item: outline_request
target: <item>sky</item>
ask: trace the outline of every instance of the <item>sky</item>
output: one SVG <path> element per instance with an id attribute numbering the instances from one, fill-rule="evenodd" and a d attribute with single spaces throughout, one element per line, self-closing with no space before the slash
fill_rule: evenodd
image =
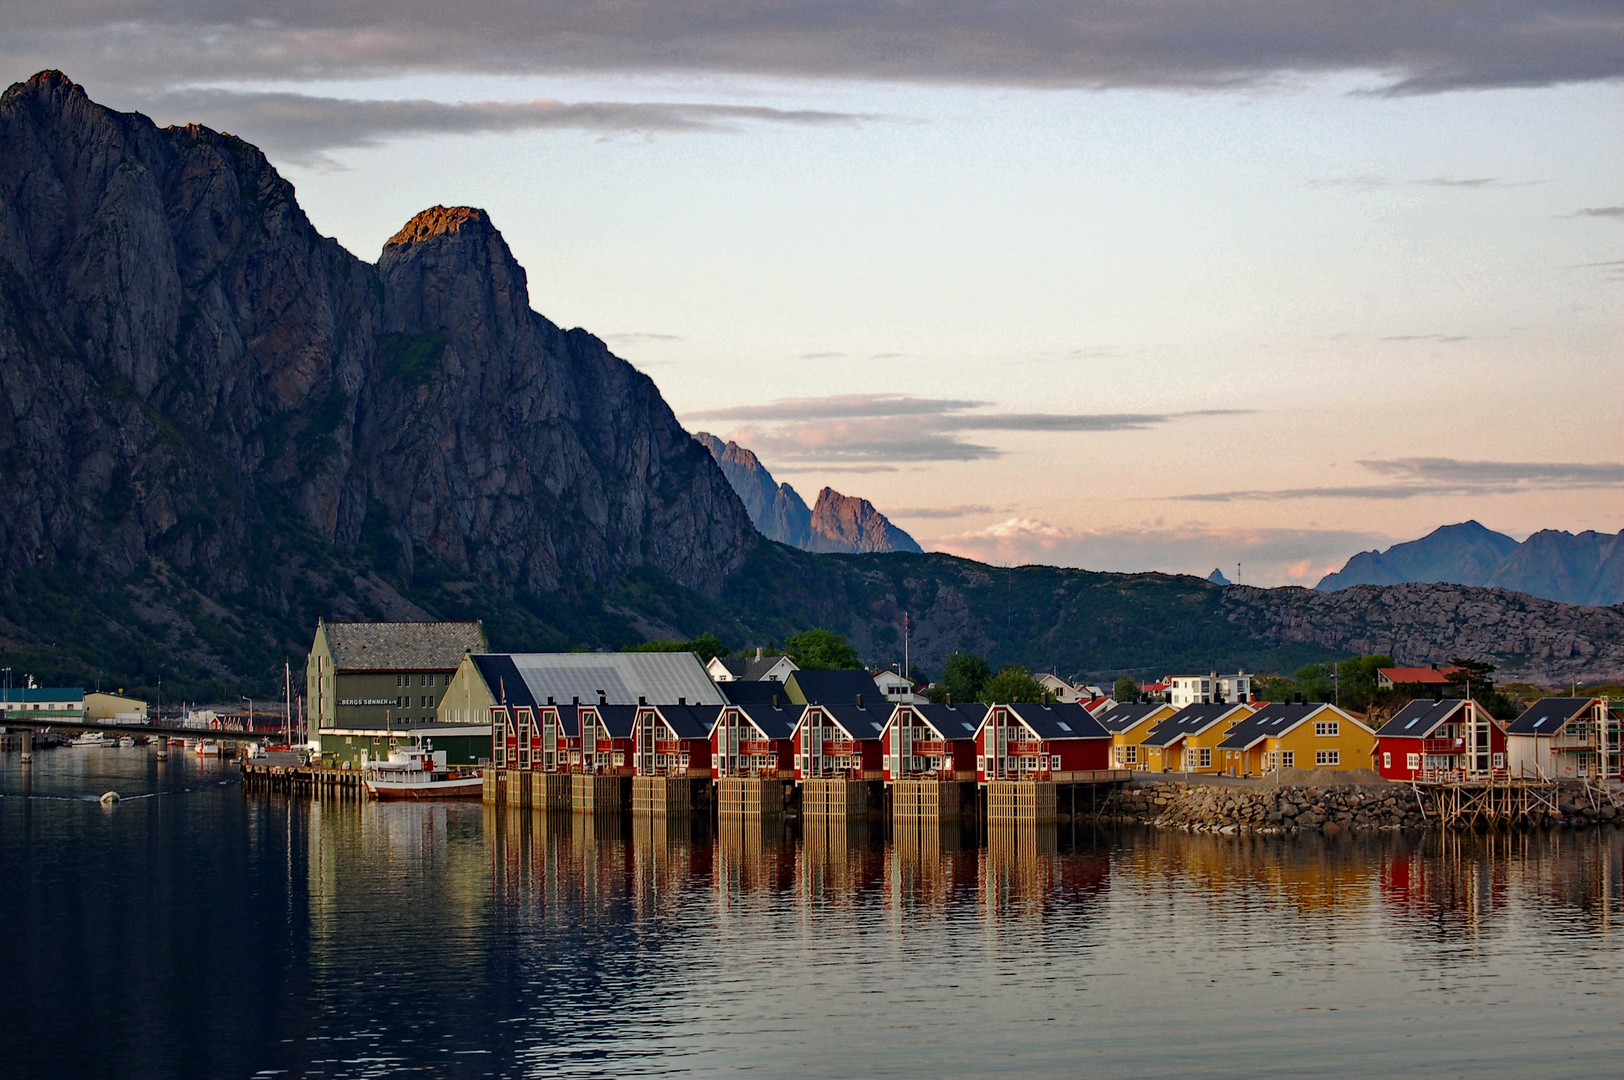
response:
<path id="1" fill-rule="evenodd" d="M 823 485 L 867 498 L 926 547 L 995 562 L 1208 573 L 1261 585 L 1312 584 L 1352 555 L 1472 518 L 1519 539 L 1540 528 L 1624 530 L 1624 8 L 1616 3 L 1440 0 L 1408 5 L 1261 0 L 895 4 L 878 0 L 533 2 L 246 4 L 233 0 L 12 0 L 0 25 L 0 64 L 9 82 L 58 67 L 103 102 L 169 123 L 202 122 L 256 142 L 291 181 L 315 226 L 369 261 L 410 216 L 434 203 L 485 207 L 528 272 L 532 307 L 564 327 L 584 326 L 653 378 L 686 427 L 737 440 L 810 501 Z"/>

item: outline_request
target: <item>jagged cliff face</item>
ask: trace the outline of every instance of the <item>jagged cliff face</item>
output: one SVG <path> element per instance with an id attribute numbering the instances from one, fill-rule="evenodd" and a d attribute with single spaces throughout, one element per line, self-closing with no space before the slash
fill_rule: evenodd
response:
<path id="1" fill-rule="evenodd" d="M 845 551 L 862 553 L 904 551 L 917 553 L 922 550 L 909 535 L 892 524 L 866 499 L 842 495 L 827 486 L 821 490 L 812 512 L 811 542 L 806 546 L 813 551 Z"/>
<path id="2" fill-rule="evenodd" d="M 434 207 L 392 238 L 375 268 L 318 234 L 298 207 L 292 188 L 250 144 L 200 127 L 158 129 L 144 117 L 103 109 L 60 73 L 43 73 L 0 96 L 0 501 L 0 589 L 21 571 L 70 566 L 89 575 L 123 576 L 154 560 L 184 573 L 205 595 L 247 594 L 285 610 L 313 593 L 335 602 L 352 587 L 318 566 L 321 545 L 362 557 L 362 577 L 409 579 L 425 556 L 503 590 L 552 590 L 571 579 L 599 582 L 647 565 L 698 591 L 716 594 L 756 540 L 747 514 L 708 455 L 682 430 L 652 383 L 583 331 L 563 331 L 529 309 L 525 276 L 483 211 Z"/>

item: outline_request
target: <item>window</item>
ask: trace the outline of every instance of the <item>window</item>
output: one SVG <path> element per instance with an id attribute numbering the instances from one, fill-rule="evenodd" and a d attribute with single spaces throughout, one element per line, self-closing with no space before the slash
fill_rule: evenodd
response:
<path id="1" fill-rule="evenodd" d="M 977 759 L 977 767 L 978 771 L 985 772 L 987 767 L 987 760 L 985 756 L 978 755 Z"/>
<path id="2" fill-rule="evenodd" d="M 1198 752 L 1199 768 L 1210 768 L 1212 764 L 1212 750 L 1209 748 L 1201 748 Z"/>
<path id="3" fill-rule="evenodd" d="M 1505 753 L 1493 753 L 1493 768 L 1497 769 L 1501 769 L 1505 767 Z"/>
<path id="4" fill-rule="evenodd" d="M 1059 771 L 1061 768 L 1061 756 L 1057 754 L 1055 755 L 1051 755 L 1050 762 L 1050 767 L 1052 771 Z"/>
<path id="5" fill-rule="evenodd" d="M 1339 750 L 1323 750 L 1319 751 L 1315 751 L 1315 760 L 1316 766 L 1322 767 L 1329 766 L 1336 766 L 1340 764 L 1340 755 Z"/>
<path id="6" fill-rule="evenodd" d="M 1138 747 L 1134 745 L 1130 745 L 1125 748 L 1126 754 L 1126 762 L 1130 764 L 1137 764 L 1137 751 Z"/>
<path id="7" fill-rule="evenodd" d="M 1282 751 L 1280 754 L 1280 766 L 1283 768 L 1294 768 L 1294 751 Z"/>
<path id="8" fill-rule="evenodd" d="M 1392 765 L 1392 754 L 1389 752 L 1384 752 L 1382 756 L 1383 759 L 1382 764 L 1384 769 L 1391 769 Z"/>
<path id="9" fill-rule="evenodd" d="M 1410 753 L 1406 755 L 1406 768 L 1412 771 L 1419 770 L 1421 766 L 1421 755 L 1417 753 Z"/>
<path id="10" fill-rule="evenodd" d="M 1315 733 L 1316 737 L 1335 737 L 1339 736 L 1339 721 L 1317 721 L 1315 724 Z"/>

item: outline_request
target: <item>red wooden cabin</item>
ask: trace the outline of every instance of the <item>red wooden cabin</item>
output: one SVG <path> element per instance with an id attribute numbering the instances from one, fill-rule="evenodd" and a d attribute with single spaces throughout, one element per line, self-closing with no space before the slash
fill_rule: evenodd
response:
<path id="1" fill-rule="evenodd" d="M 807 705 L 795 729 L 795 780 L 834 778 L 858 780 L 881 780 L 883 766 L 882 735 L 890 710 L 870 709 L 854 705 Z"/>
<path id="2" fill-rule="evenodd" d="M 631 736 L 634 752 L 631 760 L 635 775 L 696 778 L 712 777 L 712 752 L 710 733 L 715 723 L 718 706 L 640 705 L 636 710 Z"/>
<path id="3" fill-rule="evenodd" d="M 713 768 L 716 776 L 789 779 L 794 777 L 794 731 L 804 707 L 785 703 L 776 705 L 768 704 L 728 705 L 719 710 L 710 734 Z"/>
<path id="4" fill-rule="evenodd" d="M 990 706 L 976 734 L 977 780 L 984 783 L 993 780 L 1035 780 L 1072 782 L 1078 773 L 1109 769 L 1111 735 L 1080 703 L 1061 704 L 997 704 Z"/>
<path id="5" fill-rule="evenodd" d="M 944 704 L 900 704 L 894 709 L 884 731 L 883 779 L 888 782 L 900 779 L 974 780 L 976 776 L 976 731 L 986 713 L 986 706 L 952 706 Z"/>
<path id="6" fill-rule="evenodd" d="M 1378 730 L 1373 756 L 1378 774 L 1389 780 L 1407 781 L 1416 779 L 1483 778 L 1506 774 L 1506 736 L 1503 723 L 1491 716 L 1478 702 L 1460 699 L 1418 699 L 1413 700 Z"/>

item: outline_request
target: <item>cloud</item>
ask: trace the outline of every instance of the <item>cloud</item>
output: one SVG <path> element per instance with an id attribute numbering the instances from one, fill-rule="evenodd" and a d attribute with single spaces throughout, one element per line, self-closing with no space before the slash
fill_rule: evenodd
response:
<path id="1" fill-rule="evenodd" d="M 1382 536 L 1361 531 L 1227 527 L 1195 523 L 1171 527 L 1072 529 L 1034 519 L 1015 517 L 985 528 L 931 539 L 925 547 L 1000 565 L 1046 564 L 1122 572 L 1157 570 L 1206 576 L 1215 566 L 1234 579 L 1236 562 L 1242 563 L 1241 579 L 1248 584 L 1315 584 L 1323 575 L 1341 567 L 1351 553 L 1392 542 Z"/>
<path id="2" fill-rule="evenodd" d="M 887 516 L 894 519 L 930 520 L 947 519 L 955 519 L 969 516 L 993 513 L 1007 512 L 1011 508 L 976 504 L 963 504 L 943 507 L 896 507 L 887 510 Z"/>
<path id="3" fill-rule="evenodd" d="M 1199 410 L 1186 412 L 1073 414 L 976 412 L 988 402 L 891 394 L 851 394 L 812 398 L 785 399 L 762 405 L 735 407 L 686 414 L 684 421 L 743 421 L 732 437 L 742 445 L 748 445 L 765 459 L 777 462 L 895 462 L 968 461 L 1000 457 L 1002 452 L 995 447 L 964 440 L 962 432 L 991 431 L 1099 433 L 1144 430 L 1190 418 L 1247 415 L 1249 410 Z"/>
<path id="4" fill-rule="evenodd" d="M 812 352 L 802 354 L 797 358 L 803 360 L 834 359 L 845 358 L 847 354 L 840 352 Z"/>
<path id="5" fill-rule="evenodd" d="M 1592 0 L 1441 0 L 1425 4 L 1326 4 L 1317 0 L 1138 0 L 1045 0 L 990 6 L 976 0 L 951 0 L 925 5 L 859 0 L 742 0 L 720 5 L 690 0 L 625 0 L 618 2 L 468 0 L 455 4 L 415 0 L 265 4 L 231 0 L 185 5 L 102 0 L 11 5 L 0 58 L 14 72 L 52 64 L 131 86 L 216 79 L 332 79 L 424 73 L 692 72 L 998 86 L 1231 88 L 1263 85 L 1280 78 L 1328 72 L 1368 73 L 1378 94 L 1397 95 L 1492 87 L 1529 87 L 1618 78 L 1624 71 L 1624 11 Z"/>
<path id="6" fill-rule="evenodd" d="M 1305 182 L 1304 186 L 1315 189 L 1367 191 L 1398 186 L 1418 186 L 1460 189 L 1512 188 L 1544 184 L 1543 180 L 1512 180 L 1496 177 L 1452 178 L 1448 177 L 1435 177 L 1422 179 L 1400 180 L 1377 175 L 1356 175 L 1356 176 L 1313 179 Z"/>
<path id="7" fill-rule="evenodd" d="M 393 138 L 439 134 L 509 133 L 538 130 L 574 130 L 608 137 L 637 134 L 738 131 L 745 122 L 799 125 L 855 124 L 878 117 L 816 110 L 785 110 L 753 105 L 694 103 L 596 101 L 568 103 L 550 99 L 448 103 L 425 100 L 387 100 L 332 98 L 282 92 L 241 92 L 219 89 L 187 89 L 144 96 L 141 107 L 164 119 L 200 123 L 244 137 L 272 155 L 307 164 L 330 164 L 329 151 L 374 146 Z"/>
<path id="8" fill-rule="evenodd" d="M 673 334 L 649 332 L 624 332 L 604 335 L 604 341 L 627 344 L 646 343 L 664 343 L 675 342 L 685 340 L 682 336 Z"/>
<path id="9" fill-rule="evenodd" d="M 1358 461 L 1363 468 L 1396 481 L 1388 484 L 1334 486 L 1265 490 L 1247 490 L 1181 495 L 1176 500 L 1197 502 L 1288 501 L 1308 499 L 1347 499 L 1400 500 L 1424 497 L 1514 494 L 1530 491 L 1583 490 L 1624 486 L 1624 463 L 1561 463 L 1474 461 L 1428 457 Z"/>
<path id="10" fill-rule="evenodd" d="M 1624 206 L 1583 208 L 1568 216 L 1575 217 L 1592 217 L 1618 219 L 1624 219 Z"/>
<path id="11" fill-rule="evenodd" d="M 1409 335 L 1392 335 L 1384 336 L 1379 340 L 1391 342 L 1434 341 L 1445 343 L 1456 343 L 1471 340 L 1469 335 L 1415 334 Z"/>

